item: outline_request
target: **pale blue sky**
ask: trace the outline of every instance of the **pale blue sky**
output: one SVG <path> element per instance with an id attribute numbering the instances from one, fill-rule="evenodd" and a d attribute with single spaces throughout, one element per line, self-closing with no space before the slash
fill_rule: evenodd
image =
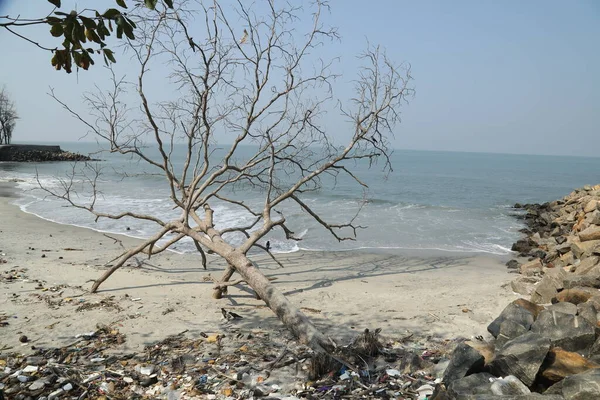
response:
<path id="1" fill-rule="evenodd" d="M 403 111 L 403 121 L 396 131 L 395 148 L 410 149 L 599 156 L 600 149 L 600 1 L 383 1 L 333 0 L 329 21 L 339 29 L 343 41 L 327 51 L 342 55 L 340 93 L 344 94 L 350 84 L 356 62 L 353 56 L 364 47 L 365 39 L 383 45 L 394 60 L 411 62 L 416 96 Z M 15 135 L 16 140 L 75 141 L 86 131 L 71 119 L 45 94 L 52 85 L 69 102 L 78 103 L 81 93 L 95 84 L 105 85 L 106 74 L 101 68 L 70 75 L 52 70 L 48 54 L 0 29 L 1 64 L 0 81 L 13 95 L 21 117 Z M 0 14 L 20 14 L 24 17 L 41 15 L 48 8 L 46 0 L 0 0 Z M 79 9 L 92 6 L 104 8 L 115 2 L 81 0 L 76 3 Z M 49 39 L 45 29 L 31 31 L 33 36 L 43 41 Z M 126 63 L 120 62 L 119 67 L 126 71 Z"/>

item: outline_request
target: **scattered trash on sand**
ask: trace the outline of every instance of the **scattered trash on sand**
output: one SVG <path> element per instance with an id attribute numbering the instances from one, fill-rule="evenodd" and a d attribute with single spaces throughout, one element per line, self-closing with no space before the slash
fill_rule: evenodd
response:
<path id="1" fill-rule="evenodd" d="M 413 340 L 411 334 L 403 339 L 391 340 L 382 338 L 379 331 L 366 330 L 347 346 L 340 347 L 333 358 L 315 352 L 295 342 L 284 332 L 249 331 L 227 328 L 223 332 L 193 334 L 185 331 L 145 348 L 142 354 L 120 354 L 117 347 L 127 339 L 115 326 L 99 326 L 96 331 L 77 334 L 70 345 L 51 349 L 32 347 L 33 353 L 27 356 L 16 353 L 0 353 L 0 393 L 10 399 L 169 399 L 247 399 L 267 396 L 272 399 L 321 398 L 369 398 L 426 399 L 440 379 L 432 374 L 438 361 L 446 358 L 452 343 L 448 341 L 435 342 L 430 338 L 423 344 Z"/>

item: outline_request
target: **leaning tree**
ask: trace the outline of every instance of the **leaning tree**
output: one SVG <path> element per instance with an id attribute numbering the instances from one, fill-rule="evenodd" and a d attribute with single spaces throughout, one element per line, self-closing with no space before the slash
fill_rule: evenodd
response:
<path id="1" fill-rule="evenodd" d="M 14 104 L 5 88 L 1 86 L 0 91 L 0 144 L 10 144 L 18 115 Z"/>
<path id="2" fill-rule="evenodd" d="M 94 135 L 110 146 L 110 151 L 137 158 L 164 177 L 177 217 L 169 220 L 125 209 L 119 214 L 105 213 L 96 205 L 98 173 L 87 174 L 92 201 L 82 204 L 66 182 L 62 190 L 44 189 L 75 207 L 87 210 L 99 218 L 135 218 L 156 224 L 157 233 L 126 252 L 92 285 L 93 292 L 114 272 L 138 254 L 154 255 L 187 238 L 192 240 L 205 262 L 205 251 L 223 257 L 227 266 L 215 288 L 215 297 L 220 297 L 229 285 L 246 282 L 299 340 L 315 349 L 331 351 L 332 343 L 305 315 L 288 300 L 251 260 L 253 249 L 260 249 L 275 257 L 261 239 L 273 231 L 280 230 L 287 240 L 299 240 L 286 216 L 287 204 L 299 209 L 339 241 L 356 239 L 357 227 L 354 218 L 344 221 L 333 221 L 306 202 L 306 196 L 342 176 L 352 180 L 359 188 L 368 186 L 352 169 L 357 162 L 371 164 L 379 159 L 384 170 L 390 170 L 389 140 L 399 119 L 399 109 L 411 93 L 409 66 L 395 64 L 377 47 L 369 47 L 358 56 L 361 66 L 353 83 L 353 96 L 346 101 L 337 100 L 332 83 L 336 77 L 333 62 L 322 58 L 324 43 L 338 39 L 336 31 L 325 26 L 322 14 L 328 10 L 327 3 L 317 0 L 308 9 L 271 0 L 250 6 L 241 0 L 226 6 L 221 2 L 175 2 L 173 9 L 158 3 L 155 10 L 139 8 L 137 15 L 128 15 L 137 26 L 135 40 L 128 41 L 125 47 L 137 69 L 137 77 L 131 81 L 120 77 L 113 71 L 110 90 L 98 90 L 85 96 L 92 118 L 88 118 L 52 94 L 68 112 L 85 124 Z M 176 88 L 177 97 L 162 100 L 152 93 L 151 67 L 157 63 L 170 65 L 170 81 Z M 215 204 L 225 204 L 245 211 L 249 217 L 235 226 L 224 228 L 215 223 Z M 260 204 L 245 201 L 237 193 L 258 188 L 264 197 Z M 323 126 L 333 113 L 339 114 L 345 122 L 335 127 Z M 232 134 L 233 142 L 221 153 L 219 139 Z M 184 148 L 183 164 L 174 162 L 177 145 Z M 332 128 L 338 130 L 346 128 L 345 135 L 332 135 Z M 242 278 L 231 281 L 235 272 Z"/>

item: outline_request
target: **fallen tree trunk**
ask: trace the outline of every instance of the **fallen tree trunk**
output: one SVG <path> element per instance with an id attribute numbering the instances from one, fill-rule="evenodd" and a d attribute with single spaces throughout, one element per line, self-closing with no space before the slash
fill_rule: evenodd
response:
<path id="1" fill-rule="evenodd" d="M 226 256 L 228 261 L 244 279 L 247 283 L 260 297 L 282 322 L 296 337 L 300 342 L 310 347 L 315 351 L 322 352 L 332 353 L 335 348 L 334 343 L 316 328 L 312 322 L 282 294 L 258 268 L 242 253 L 235 251 Z"/>

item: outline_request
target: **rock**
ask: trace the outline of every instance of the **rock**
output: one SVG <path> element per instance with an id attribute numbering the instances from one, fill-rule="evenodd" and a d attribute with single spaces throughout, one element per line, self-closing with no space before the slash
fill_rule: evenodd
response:
<path id="1" fill-rule="evenodd" d="M 496 338 L 500 332 L 500 328 L 503 321 L 510 320 L 515 322 L 523 326 L 527 331 L 533 323 L 535 318 L 534 313 L 516 301 L 509 304 L 501 313 L 486 329 Z"/>
<path id="2" fill-rule="evenodd" d="M 563 261 L 565 265 L 567 265 L 572 264 L 575 258 L 572 251 L 570 251 L 560 256 L 561 261 Z"/>
<path id="3" fill-rule="evenodd" d="M 594 240 L 600 240 L 600 226 L 591 226 L 580 232 L 578 236 L 581 242 L 584 242 Z"/>
<path id="4" fill-rule="evenodd" d="M 519 379 L 512 375 L 497 380 L 492 383 L 491 388 L 492 393 L 499 396 L 514 395 L 527 394 L 531 393 L 528 387 L 523 384 Z"/>
<path id="5" fill-rule="evenodd" d="M 46 384 L 46 381 L 43 379 L 39 379 L 35 381 L 28 387 L 28 390 L 32 391 L 36 391 L 44 388 Z"/>
<path id="6" fill-rule="evenodd" d="M 581 373 L 593 368 L 599 368 L 600 365 L 590 361 L 575 352 L 566 351 L 558 346 L 549 351 L 542 367 L 542 376 L 552 382 L 557 382 L 569 376 Z"/>
<path id="7" fill-rule="evenodd" d="M 484 394 L 492 394 L 491 390 L 492 380 L 494 376 L 485 372 L 481 373 L 477 373 L 452 382 L 448 386 L 448 393 L 452 399 L 462 398 L 467 395 Z"/>
<path id="8" fill-rule="evenodd" d="M 531 251 L 529 254 L 533 257 L 539 258 L 543 260 L 548 258 L 548 254 L 544 251 L 542 250 L 533 250 L 535 251 Z"/>
<path id="9" fill-rule="evenodd" d="M 531 327 L 531 331 L 551 340 L 553 346 L 560 347 L 568 351 L 587 351 L 593 345 L 595 338 L 595 327 L 590 324 L 587 320 L 579 316 L 572 315 L 559 312 L 546 310 L 541 313 Z"/>
<path id="10" fill-rule="evenodd" d="M 590 216 L 589 223 L 592 225 L 600 225 L 600 211 L 594 211 L 594 212 L 590 214 Z"/>
<path id="11" fill-rule="evenodd" d="M 542 271 L 542 266 L 541 259 L 537 258 L 533 260 L 520 266 L 520 273 L 528 276 L 541 273 Z"/>
<path id="12" fill-rule="evenodd" d="M 534 241 L 529 238 L 525 238 L 519 240 L 512 245 L 511 250 L 514 251 L 521 253 L 527 253 L 532 249 L 536 247 L 537 245 Z"/>
<path id="13" fill-rule="evenodd" d="M 597 311 L 596 307 L 593 303 L 589 302 L 584 302 L 586 303 L 581 303 L 577 305 L 577 310 L 578 310 L 577 314 L 588 321 L 591 325 L 596 327 L 598 322 L 597 317 Z M 556 303 L 559 304 L 561 303 Z"/>
<path id="14" fill-rule="evenodd" d="M 584 207 L 584 209 L 583 209 L 585 213 L 589 213 L 598 209 L 598 204 L 599 204 L 597 200 L 589 200 Z"/>
<path id="15" fill-rule="evenodd" d="M 566 289 L 557 294 L 555 298 L 552 299 L 552 302 L 569 302 L 577 305 L 578 304 L 586 302 L 592 297 L 592 293 L 590 293 L 589 289 L 578 287 L 576 288 Z"/>
<path id="16" fill-rule="evenodd" d="M 513 303 L 531 312 L 534 317 L 534 321 L 536 319 L 540 312 L 541 312 L 545 309 L 544 307 L 531 302 L 525 299 L 521 298 L 514 300 Z"/>
<path id="17" fill-rule="evenodd" d="M 534 290 L 534 285 L 540 280 L 533 277 L 522 276 L 518 276 L 518 277 L 511 281 L 511 289 L 516 293 L 529 296 Z"/>
<path id="18" fill-rule="evenodd" d="M 592 270 L 599 262 L 599 257 L 597 256 L 590 256 L 580 261 L 580 263 L 575 266 L 574 274 L 581 275 L 586 274 Z"/>
<path id="19" fill-rule="evenodd" d="M 571 244 L 567 242 L 563 242 L 563 243 L 555 247 L 556 252 L 560 254 L 561 255 L 568 253 L 570 250 L 571 252 Z"/>
<path id="20" fill-rule="evenodd" d="M 506 263 L 507 268 L 512 269 L 520 269 L 518 268 L 522 265 L 516 260 L 512 259 Z"/>
<path id="21" fill-rule="evenodd" d="M 572 303 L 566 302 L 559 302 L 546 307 L 546 310 L 551 311 L 561 312 L 567 314 L 576 315 L 578 310 L 578 306 Z"/>
<path id="22" fill-rule="evenodd" d="M 583 373 L 566 377 L 562 382 L 562 394 L 565 400 L 577 400 L 600 399 L 600 369 L 593 369 Z"/>
<path id="23" fill-rule="evenodd" d="M 496 344 L 497 348 L 501 348 L 504 344 L 513 339 L 527 332 L 528 328 L 516 322 L 509 319 L 506 319 L 501 323 L 499 332 L 496 339 Z"/>
<path id="24" fill-rule="evenodd" d="M 550 340 L 537 333 L 532 332 L 528 332 L 508 342 L 500 349 L 492 363 L 490 363 L 490 369 L 496 376 L 504 376 L 513 375 L 528 386 L 532 385 L 540 367 L 546 356 L 550 347 Z"/>
<path id="25" fill-rule="evenodd" d="M 555 240 L 558 245 L 564 244 L 567 240 L 568 239 L 564 236 L 559 236 L 555 237 Z"/>
<path id="26" fill-rule="evenodd" d="M 494 351 L 495 351 L 493 343 L 488 343 L 484 341 L 480 341 L 476 340 L 477 341 L 465 341 L 464 343 L 468 345 L 478 351 L 484 358 L 485 364 L 489 364 L 493 360 L 494 356 Z"/>
<path id="27" fill-rule="evenodd" d="M 575 258 L 582 259 L 591 255 L 600 253 L 600 240 L 588 240 L 590 241 L 576 242 L 571 243 L 571 252 Z"/>
<path id="28" fill-rule="evenodd" d="M 566 274 L 565 270 L 559 269 L 555 269 L 556 273 L 548 273 L 544 275 L 542 279 L 534 288 L 531 296 L 531 300 L 533 303 L 542 304 L 550 303 L 552 299 L 558 294 L 558 290 L 563 288 L 563 283 L 562 279 Z"/>
<path id="29" fill-rule="evenodd" d="M 571 289 L 577 287 L 581 287 L 600 288 L 600 274 L 596 274 L 592 275 L 588 274 L 586 275 L 570 275 L 563 280 L 565 289 Z"/>
<path id="30" fill-rule="evenodd" d="M 452 382 L 474 373 L 481 372 L 484 366 L 484 358 L 478 351 L 464 343 L 460 343 L 453 352 L 451 358 L 450 362 L 443 376 L 443 382 L 447 385 Z"/>

